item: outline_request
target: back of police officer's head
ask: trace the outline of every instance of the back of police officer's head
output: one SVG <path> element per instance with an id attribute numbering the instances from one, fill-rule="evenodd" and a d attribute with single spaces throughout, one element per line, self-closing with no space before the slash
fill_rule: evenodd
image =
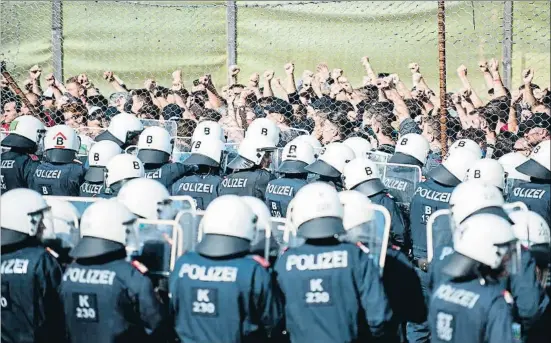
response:
<path id="1" fill-rule="evenodd" d="M 374 233 L 370 229 L 375 216 L 374 212 L 370 209 L 371 203 L 368 197 L 357 191 L 349 190 L 339 192 L 339 199 L 343 207 L 343 226 L 346 231 L 345 239 L 351 243 L 362 242 L 371 242 L 375 238 L 370 234 Z"/>
<path id="2" fill-rule="evenodd" d="M 319 239 L 336 238 L 344 232 L 343 223 L 343 214 L 344 210 L 339 198 L 338 192 L 329 184 L 321 182 L 314 182 L 303 187 L 299 190 L 289 205 L 287 213 L 287 218 L 291 226 L 296 228 L 299 236 L 310 240 Z"/>
<path id="3" fill-rule="evenodd" d="M 481 180 L 473 179 L 461 183 L 452 191 L 449 203 L 454 221 L 458 224 L 462 222 L 474 214 L 483 212 L 486 213 L 492 213 L 501 217 L 508 218 L 502 207 L 505 203 L 503 195 L 499 189 L 493 185 L 485 182 Z"/>
<path id="4" fill-rule="evenodd" d="M 442 271 L 453 278 L 484 278 L 488 277 L 498 278 L 517 268 L 515 253 L 516 253 L 515 244 L 517 240 L 514 233 L 512 225 L 508 220 L 496 215 L 487 213 L 477 214 L 467 219 L 454 230 L 454 249 L 457 254 L 451 255 L 447 263 L 443 268 Z"/>
<path id="5" fill-rule="evenodd" d="M 10 134 L 3 139 L 1 143 L 1 147 L 8 147 L 15 151 L 19 151 L 29 153 L 34 153 L 38 150 L 39 145 L 43 144 L 43 140 L 46 130 L 44 124 L 38 119 L 29 115 L 25 115 L 16 118 L 10 125 Z"/>
<path id="6" fill-rule="evenodd" d="M 308 175 L 308 172 L 305 167 L 315 162 L 315 154 L 314 149 L 310 143 L 305 140 L 299 140 L 295 139 L 288 143 L 287 143 L 282 152 L 282 161 L 278 168 L 278 172 L 282 174 L 286 177 L 293 177 L 306 179 Z"/>
<path id="7" fill-rule="evenodd" d="M 356 158 L 345 165 L 342 176 L 344 187 L 348 190 L 357 190 L 369 196 L 382 192 L 385 188 L 383 183 L 382 183 L 377 165 L 372 161 L 364 157 L 362 158 Z"/>
<path id="8" fill-rule="evenodd" d="M 269 139 L 261 135 L 261 136 L 252 135 L 252 136 L 245 137 L 238 147 L 238 156 L 228 163 L 228 168 L 229 168 L 235 171 L 260 169 L 267 168 L 271 163 L 271 152 L 275 149 L 276 145 Z"/>
<path id="9" fill-rule="evenodd" d="M 251 122 L 247 129 L 245 133 L 245 138 L 262 137 L 266 138 L 271 142 L 273 146 L 277 146 L 279 142 L 280 136 L 280 129 L 274 122 L 269 119 L 265 118 L 257 118 Z"/>
<path id="10" fill-rule="evenodd" d="M 138 152 L 137 157 L 145 164 L 159 165 L 169 162 L 173 148 L 173 140 L 167 130 L 161 127 L 153 126 L 154 127 L 149 127 L 142 131 L 139 137 L 137 146 Z"/>
<path id="11" fill-rule="evenodd" d="M 506 175 L 506 179 L 510 182 L 511 180 L 530 181 L 530 176 L 522 173 L 515 169 L 529 159 L 527 157 L 518 152 L 510 152 L 500 157 L 498 161 L 504 169 Z"/>
<path id="12" fill-rule="evenodd" d="M 77 244 L 71 251 L 69 255 L 74 258 L 79 259 L 98 257 L 104 255 L 116 253 L 118 257 L 122 258 L 126 256 L 125 247 L 134 233 L 134 225 L 137 218 L 128 208 L 121 203 L 113 199 L 109 200 L 102 199 L 95 202 L 86 209 L 82 216 L 80 227 L 81 238 Z"/>
<path id="13" fill-rule="evenodd" d="M 151 220 L 160 219 L 171 219 L 170 207 L 171 203 L 169 193 L 165 186 L 156 180 L 144 178 L 135 178 L 125 183 L 120 190 L 116 198 L 122 203 L 133 213 L 139 217 Z"/>
<path id="14" fill-rule="evenodd" d="M 122 149 L 115 143 L 111 141 L 105 140 L 93 144 L 89 152 L 88 159 L 88 163 L 89 167 L 85 175 L 85 179 L 86 181 L 95 183 L 104 182 L 105 173 L 105 169 L 110 160 L 115 156 L 122 153 Z"/>
<path id="15" fill-rule="evenodd" d="M 1 242 L 2 246 L 10 245 L 22 242 L 31 237 L 36 237 L 40 238 L 44 229 L 43 221 L 45 214 L 49 209 L 49 206 L 41 195 L 33 190 L 20 188 L 11 190 L 3 194 L 0 198 L 0 206 Z"/>
<path id="16" fill-rule="evenodd" d="M 343 143 L 337 142 L 333 142 L 323 148 L 317 160 L 313 163 L 307 166 L 305 169 L 310 172 L 324 177 L 333 178 L 340 178 L 346 164 L 353 160 L 355 157 L 354 151 L 348 146 Z"/>
<path id="17" fill-rule="evenodd" d="M 467 173 L 466 179 L 469 180 L 477 179 L 492 185 L 498 188 L 503 192 L 505 188 L 505 173 L 504 169 L 500 163 L 496 160 L 485 158 L 477 161 L 470 167 Z"/>
<path id="18" fill-rule="evenodd" d="M 185 165 L 194 166 L 198 166 L 198 173 L 203 174 L 207 173 L 218 174 L 220 169 L 224 148 L 224 143 L 216 137 L 212 137 L 204 136 L 192 142 L 191 147 L 191 155 L 182 163 Z"/>
<path id="19" fill-rule="evenodd" d="M 205 120 L 198 123 L 192 135 L 191 142 L 199 141 L 203 141 L 209 139 L 214 139 L 219 140 L 226 143 L 226 138 L 222 126 L 218 122 L 210 120 Z"/>
<path id="20" fill-rule="evenodd" d="M 140 134 L 144 129 L 142 122 L 135 115 L 124 112 L 116 115 L 111 119 L 108 129 L 104 132 L 96 137 L 96 141 L 107 140 L 112 140 L 124 149 L 130 145 L 135 144 Z"/>
<path id="21" fill-rule="evenodd" d="M 415 165 L 421 167 L 426 163 L 428 155 L 430 151 L 430 145 L 427 139 L 422 135 L 414 133 L 410 133 L 403 136 L 397 141 L 394 155 L 389 159 L 389 163 L 403 164 L 410 165 Z"/>
<path id="22" fill-rule="evenodd" d="M 251 207 L 243 200 L 239 196 L 233 195 L 224 195 L 217 198 L 209 204 L 200 223 L 200 229 L 202 232 L 202 239 L 195 249 L 198 253 L 204 256 L 215 258 L 221 258 L 250 253 L 251 243 L 254 239 L 256 234 L 256 227 L 258 219 Z"/>
<path id="23" fill-rule="evenodd" d="M 105 179 L 106 187 L 111 188 L 116 188 L 120 189 L 127 181 L 137 178 L 143 178 L 145 174 L 143 163 L 135 156 L 130 154 L 120 154 L 113 157 L 108 163 L 105 169 Z"/>
<path id="24" fill-rule="evenodd" d="M 454 187 L 460 184 L 465 179 L 470 166 L 471 166 L 482 157 L 480 155 L 466 148 L 457 148 L 455 149 L 451 149 L 447 157 L 440 166 L 437 167 L 430 171 L 429 177 L 438 183 L 445 186 Z"/>
<path id="25" fill-rule="evenodd" d="M 482 150 L 478 144 L 474 141 L 470 139 L 465 138 L 463 139 L 459 139 L 454 142 L 449 148 L 448 151 L 448 155 L 452 153 L 454 150 L 459 149 L 466 149 L 472 152 L 476 155 L 480 156 L 481 159 L 483 154 Z"/>
<path id="26" fill-rule="evenodd" d="M 551 140 L 545 140 L 537 145 L 532 151 L 528 160 L 516 168 L 518 171 L 531 177 L 531 182 L 543 183 L 547 184 L 551 183 Z"/>
<path id="27" fill-rule="evenodd" d="M 80 139 L 75 130 L 67 125 L 58 125 L 51 127 L 47 131 L 44 140 L 44 157 L 46 161 L 56 164 L 66 164 L 71 163 L 75 160 L 76 155 L 80 148 Z"/>

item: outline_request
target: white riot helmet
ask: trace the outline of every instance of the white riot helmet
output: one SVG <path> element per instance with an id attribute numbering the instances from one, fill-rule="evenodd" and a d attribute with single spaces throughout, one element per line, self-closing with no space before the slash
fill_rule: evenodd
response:
<path id="1" fill-rule="evenodd" d="M 79 236 L 78 228 L 81 215 L 77 208 L 71 203 L 69 201 L 57 199 L 56 197 L 50 197 L 45 199 L 51 210 L 45 214 L 44 223 L 45 228 L 43 235 L 43 239 L 54 239 L 59 238 L 64 243 L 62 247 L 73 247 L 78 240 Z"/>
<path id="2" fill-rule="evenodd" d="M 279 173 L 288 174 L 304 174 L 309 173 L 304 168 L 315 161 L 315 156 L 314 149 L 311 144 L 305 141 L 292 140 L 291 142 L 287 143 L 282 152 L 282 161 L 279 166 L 278 171 Z"/>
<path id="3" fill-rule="evenodd" d="M 439 166 L 434 169 L 429 173 L 429 177 L 439 183 L 448 186 L 458 186 L 465 178 L 469 167 L 482 157 L 468 149 L 459 148 L 450 153 L 447 159 Z"/>
<path id="4" fill-rule="evenodd" d="M 410 133 L 403 136 L 397 141 L 394 155 L 390 158 L 389 163 L 412 165 L 421 166 L 425 165 L 430 149 L 430 145 L 427 139 L 422 135 L 414 133 Z"/>
<path id="5" fill-rule="evenodd" d="M 510 180 L 515 180 L 530 181 L 530 177 L 527 175 L 519 172 L 515 168 L 528 160 L 528 158 L 522 154 L 518 152 L 511 152 L 504 155 L 497 160 L 502 166 L 506 174 L 506 178 Z"/>
<path id="6" fill-rule="evenodd" d="M 201 242 L 196 246 L 196 251 L 203 255 L 214 257 L 226 256 L 234 254 L 249 252 L 256 233 L 257 217 L 249 205 L 238 196 L 234 195 L 223 195 L 212 201 L 207 208 L 200 224 L 203 234 Z"/>
<path id="7" fill-rule="evenodd" d="M 122 181 L 131 179 L 144 177 L 145 173 L 143 163 L 135 156 L 128 154 L 120 154 L 113 157 L 108 163 L 106 167 L 106 174 L 105 179 L 107 187 L 111 187 L 115 184 Z"/>
<path id="8" fill-rule="evenodd" d="M 346 164 L 354 159 L 355 157 L 353 150 L 345 144 L 339 142 L 335 142 L 329 144 L 324 148 L 316 161 L 304 168 L 309 172 L 323 176 L 335 178 L 340 177 Z"/>
<path id="9" fill-rule="evenodd" d="M 513 229 L 516 237 L 524 246 L 529 247 L 540 244 L 549 246 L 551 243 L 549 226 L 544 218 L 536 212 L 530 211 L 512 211 L 509 216 L 514 223 Z"/>
<path id="10" fill-rule="evenodd" d="M 242 170 L 249 169 L 255 166 L 259 166 L 265 156 L 275 149 L 275 144 L 270 140 L 263 136 L 255 136 L 245 137 L 238 147 L 238 156 L 228 163 L 228 168 L 235 170 Z"/>
<path id="11" fill-rule="evenodd" d="M 271 142 L 274 147 L 279 143 L 280 135 L 280 128 L 273 122 L 269 119 L 265 118 L 257 118 L 251 122 L 247 129 L 245 134 L 245 138 L 260 137 L 265 137 Z"/>
<path id="12" fill-rule="evenodd" d="M 142 123 L 135 115 L 123 112 L 114 116 L 111 120 L 107 130 L 96 137 L 96 141 L 110 140 L 118 144 L 123 149 L 132 144 L 132 141 L 145 129 Z"/>
<path id="13" fill-rule="evenodd" d="M 224 149 L 224 143 L 218 139 L 212 138 L 206 138 L 202 137 L 192 142 L 191 151 L 191 155 L 185 160 L 183 162 L 184 165 L 198 165 L 212 167 L 216 168 L 220 167 L 220 164 L 222 157 Z"/>
<path id="14" fill-rule="evenodd" d="M 10 127 L 10 134 L 2 140 L 1 145 L 2 147 L 17 148 L 28 150 L 34 152 L 42 148 L 43 140 L 46 130 L 44 124 L 38 119 L 33 116 L 28 115 L 24 115 L 18 117 L 11 122 Z"/>
<path id="15" fill-rule="evenodd" d="M 367 209 L 371 203 L 368 197 L 357 191 L 349 190 L 347 191 L 342 191 L 338 193 L 340 201 L 343 206 L 344 211 L 343 222 L 343 226 L 346 231 L 348 231 L 371 221 L 375 218 L 373 211 Z"/>
<path id="16" fill-rule="evenodd" d="M 372 147 L 371 143 L 367 140 L 361 137 L 351 137 L 343 141 L 343 143 L 352 149 L 354 153 L 356 158 L 365 157 L 363 158 L 368 158 L 368 153 L 372 151 Z"/>
<path id="17" fill-rule="evenodd" d="M 474 141 L 470 139 L 458 139 L 460 140 L 456 140 L 449 148 L 447 153 L 451 155 L 455 150 L 460 149 L 466 149 L 472 152 L 482 158 L 482 150 L 478 144 Z"/>
<path id="18" fill-rule="evenodd" d="M 58 125 L 51 127 L 47 131 L 44 140 L 44 155 L 47 160 L 54 163 L 70 163 L 74 161 L 76 157 L 76 155 L 80 148 L 80 139 L 74 129 L 66 125 Z"/>
<path id="19" fill-rule="evenodd" d="M 85 175 L 85 181 L 96 183 L 104 181 L 105 173 L 105 168 L 109 162 L 113 157 L 122 153 L 122 149 L 115 143 L 111 141 L 106 140 L 95 143 L 90 150 L 88 157 L 88 161 L 89 167 Z"/>
<path id="20" fill-rule="evenodd" d="M 173 148 L 173 140 L 167 130 L 161 127 L 154 126 L 146 128 L 140 135 L 137 146 L 138 152 L 137 157 L 145 164 L 160 164 L 167 163 L 170 159 Z"/>
<path id="21" fill-rule="evenodd" d="M 322 145 L 320 141 L 313 136 L 311 135 L 301 135 L 293 139 L 293 141 L 297 141 L 306 142 L 310 144 L 314 149 L 315 151 L 322 148 Z"/>
<path id="22" fill-rule="evenodd" d="M 257 230 L 265 230 L 266 227 L 270 225 L 271 221 L 271 214 L 268 208 L 265 203 L 261 200 L 255 197 L 251 196 L 241 196 L 240 198 L 251 208 L 258 219 L 256 225 Z"/>
<path id="23" fill-rule="evenodd" d="M 144 178 L 137 178 L 129 181 L 122 186 L 117 196 L 118 201 L 122 202 L 130 211 L 139 217 L 151 220 L 162 219 L 171 219 L 170 206 L 171 202 L 169 193 L 165 186 L 156 180 Z"/>
<path id="24" fill-rule="evenodd" d="M 31 236 L 37 236 L 45 215 L 45 212 L 49 210 L 49 206 L 40 194 L 30 189 L 19 188 L 8 191 L 0 197 L 0 221 L 2 232 L 0 237 L 1 245 L 3 246 L 21 242 Z"/>
<path id="25" fill-rule="evenodd" d="M 470 259 L 494 269 L 502 267 L 504 259 L 512 250 L 511 245 L 517 241 L 513 231 L 512 225 L 508 220 L 496 215 L 484 213 L 486 214 L 478 214 L 469 218 L 458 227 L 454 233 L 454 250 L 458 253 Z M 461 268 L 466 263 L 460 263 L 454 258 L 450 258 L 449 264 L 445 268 L 448 275 L 455 276 L 460 273 L 449 273 L 447 272 L 454 268 Z"/>
<path id="26" fill-rule="evenodd" d="M 136 216 L 121 203 L 113 200 L 106 200 L 102 199 L 95 202 L 86 209 L 82 216 L 80 230 L 82 238 L 69 254 L 72 258 L 87 258 L 99 256 L 118 251 L 124 251 L 125 246 L 130 237 L 134 234 L 134 224 L 136 220 Z"/>
<path id="27" fill-rule="evenodd" d="M 458 224 L 462 222 L 473 214 L 482 212 L 487 213 L 492 213 L 507 218 L 507 215 L 502 207 L 505 202 L 502 192 L 496 187 L 483 181 L 474 179 L 466 181 L 460 184 L 452 191 L 449 203 L 454 221 Z"/>
<path id="28" fill-rule="evenodd" d="M 219 140 L 226 143 L 226 138 L 222 126 L 217 122 L 209 120 L 205 120 L 198 123 L 192 135 L 191 141 L 194 142 L 198 140 L 203 141 L 209 139 Z"/>
<path id="29" fill-rule="evenodd" d="M 551 180 L 551 140 L 545 140 L 536 146 L 531 153 L 529 160 L 525 162 L 516 168 L 519 172 L 535 178 L 546 180 Z"/>
<path id="30" fill-rule="evenodd" d="M 497 161 L 492 159 L 487 158 L 485 159 L 481 159 L 477 161 L 470 167 L 466 178 L 467 180 L 478 179 L 489 184 L 493 185 L 497 187 L 502 191 L 505 189 L 505 173 L 503 168 L 501 164 Z"/>
<path id="31" fill-rule="evenodd" d="M 315 182 L 302 187 L 297 193 L 288 206 L 287 214 L 287 218 L 290 224 L 298 230 L 298 234 L 307 239 L 331 238 L 344 233 L 343 223 L 342 222 L 344 211 L 343 207 L 339 199 L 338 193 L 335 188 L 326 183 L 320 182 Z"/>
<path id="32" fill-rule="evenodd" d="M 356 158 L 345 165 L 342 176 L 344 188 L 348 190 L 356 190 L 368 196 L 374 195 L 383 191 L 385 187 L 380 178 L 378 167 L 374 162 L 367 158 Z"/>

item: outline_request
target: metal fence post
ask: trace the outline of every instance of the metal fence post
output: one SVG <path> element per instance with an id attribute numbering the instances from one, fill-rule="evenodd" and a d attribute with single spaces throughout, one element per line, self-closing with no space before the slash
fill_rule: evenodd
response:
<path id="1" fill-rule="evenodd" d="M 443 0 L 439 0 L 438 3 L 438 40 L 439 62 L 440 96 L 440 107 L 439 114 L 440 118 L 441 134 L 440 138 L 441 144 L 441 152 L 444 157 L 447 153 L 447 119 L 446 96 L 446 39 L 445 34 L 446 30 L 445 25 L 445 5 Z"/>
<path id="2" fill-rule="evenodd" d="M 63 82 L 63 11 L 62 0 L 52 0 L 52 50 L 53 72 L 55 78 L 61 82 Z"/>
<path id="3" fill-rule="evenodd" d="M 504 1 L 503 28 L 503 40 L 502 44 L 503 54 L 503 78 L 504 84 L 510 91 L 512 86 L 512 71 L 513 37 L 513 1 Z"/>
<path id="4" fill-rule="evenodd" d="M 227 35 L 227 64 L 228 70 L 231 65 L 237 64 L 237 6 L 235 0 L 227 0 L 226 13 Z M 232 84 L 232 79 L 228 72 L 228 84 Z"/>

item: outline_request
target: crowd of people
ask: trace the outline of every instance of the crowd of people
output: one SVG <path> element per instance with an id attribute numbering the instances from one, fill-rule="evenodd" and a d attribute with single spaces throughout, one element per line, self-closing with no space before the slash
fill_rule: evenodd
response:
<path id="1" fill-rule="evenodd" d="M 147 79 L 142 89 L 130 89 L 110 70 L 103 77 L 116 91 L 106 98 L 84 73 L 62 82 L 46 75 L 47 89 L 42 90 L 40 66 L 33 66 L 23 87 L 25 100 L 17 97 L 4 78 L 1 83 L 3 137 L 1 143 L 2 342 L 128 342 L 132 341 L 231 342 L 549 342 L 551 318 L 550 238 L 551 206 L 551 86 L 543 89 L 533 83 L 534 69 L 523 70 L 523 86 L 511 92 L 502 83 L 497 59 L 478 63 L 489 93 L 479 97 L 471 86 L 465 65 L 456 70 L 464 88 L 441 100 L 423 78 L 419 64 L 409 64 L 414 88 L 409 89 L 397 74 L 375 73 L 368 57 L 363 57 L 364 84 L 354 89 L 340 68 L 331 70 L 322 62 L 296 80 L 294 64 L 286 63 L 282 81 L 270 70 L 251 76 L 245 85 L 238 83 L 239 67 L 230 67 L 231 84 L 218 90 L 208 74 L 195 80 L 189 92 L 184 86 L 181 71 L 175 71 L 170 89 Z M 447 129 L 443 136 L 440 113 L 445 108 Z M 145 233 L 146 224 L 155 227 Z"/>

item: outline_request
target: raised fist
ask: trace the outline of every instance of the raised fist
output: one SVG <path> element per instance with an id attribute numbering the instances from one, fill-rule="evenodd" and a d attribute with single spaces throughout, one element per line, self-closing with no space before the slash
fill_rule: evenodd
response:
<path id="1" fill-rule="evenodd" d="M 334 80 L 336 80 L 343 75 L 343 70 L 338 68 L 336 68 L 332 70 L 331 74 L 331 78 Z"/>
<path id="2" fill-rule="evenodd" d="M 499 69 L 499 62 L 494 58 L 492 58 L 489 63 L 488 66 L 490 72 L 494 73 L 498 71 Z"/>
<path id="3" fill-rule="evenodd" d="M 38 80 L 41 74 L 42 70 L 38 65 L 35 65 L 31 67 L 29 71 L 29 76 L 31 80 Z"/>
<path id="4" fill-rule="evenodd" d="M 286 74 L 291 75 L 294 73 L 294 64 L 292 63 L 287 63 L 286 65 L 285 63 L 284 69 L 286 73 Z"/>
<path id="5" fill-rule="evenodd" d="M 415 74 L 420 72 L 420 67 L 418 63 L 413 62 L 408 65 L 408 67 L 412 74 Z"/>
<path id="6" fill-rule="evenodd" d="M 53 73 L 47 75 L 45 81 L 46 81 L 46 85 L 50 87 L 53 86 L 55 86 L 56 81 L 54 76 Z"/>
<path id="7" fill-rule="evenodd" d="M 109 82 L 112 82 L 114 79 L 114 73 L 111 71 L 105 71 L 103 75 L 103 78 Z"/>
<path id="8" fill-rule="evenodd" d="M 254 73 L 250 76 L 249 81 L 249 87 L 253 87 L 254 88 L 258 87 L 259 82 L 260 78 L 260 75 L 258 73 Z"/>
<path id="9" fill-rule="evenodd" d="M 478 62 L 480 63 L 478 64 L 479 68 L 482 72 L 487 72 L 488 70 L 488 65 L 486 61 L 484 60 Z"/>
<path id="10" fill-rule="evenodd" d="M 233 65 L 229 67 L 230 76 L 233 77 L 237 76 L 241 70 L 240 71 L 240 67 L 236 65 Z"/>
<path id="11" fill-rule="evenodd" d="M 467 75 L 467 67 L 463 64 L 459 66 L 457 70 L 457 73 L 459 77 L 466 77 Z"/>
<path id="12" fill-rule="evenodd" d="M 270 81 L 273 79 L 274 75 L 274 71 L 272 70 L 267 70 L 264 72 L 264 76 L 265 80 Z"/>
<path id="13" fill-rule="evenodd" d="M 326 63 L 319 63 L 316 68 L 316 71 L 320 78 L 325 81 L 325 80 L 329 79 L 330 75 L 329 69 Z"/>
<path id="14" fill-rule="evenodd" d="M 369 64 L 370 63 L 369 61 L 369 57 L 367 56 L 363 56 L 361 59 L 362 66 L 363 64 L 364 66 Z"/>
<path id="15" fill-rule="evenodd" d="M 527 69 L 522 72 L 523 80 L 524 84 L 526 85 L 531 84 L 534 76 L 534 72 L 533 69 Z"/>

